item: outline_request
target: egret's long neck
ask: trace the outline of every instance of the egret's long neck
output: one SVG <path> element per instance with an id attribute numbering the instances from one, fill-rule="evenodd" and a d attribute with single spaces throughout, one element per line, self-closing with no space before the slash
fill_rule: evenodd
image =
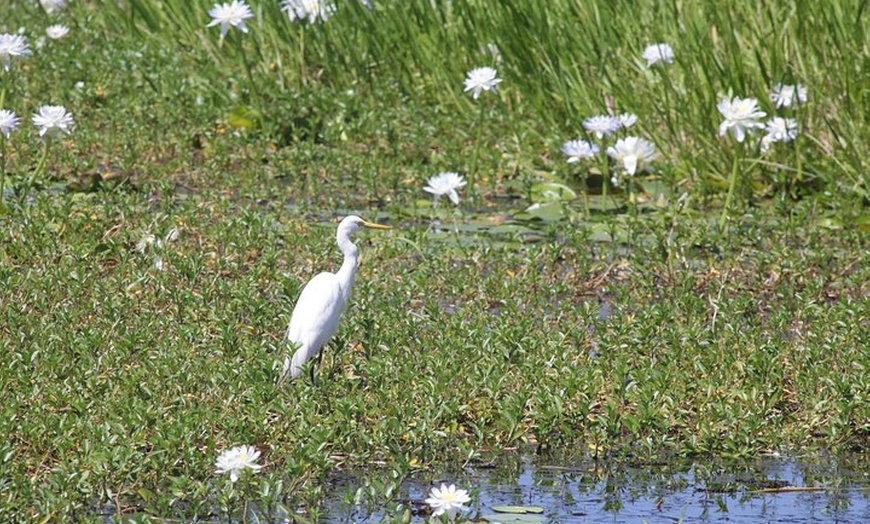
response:
<path id="1" fill-rule="evenodd" d="M 343 231 L 339 231 L 337 235 L 337 243 L 344 256 L 343 262 L 337 274 L 342 288 L 342 294 L 345 304 L 349 300 L 354 281 L 358 263 L 358 248 L 350 239 L 348 234 Z"/>

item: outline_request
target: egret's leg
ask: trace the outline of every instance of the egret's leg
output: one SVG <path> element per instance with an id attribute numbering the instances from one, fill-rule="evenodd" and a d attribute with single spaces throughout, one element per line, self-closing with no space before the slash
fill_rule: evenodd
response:
<path id="1" fill-rule="evenodd" d="M 308 368 L 308 372 L 311 376 L 311 384 L 317 386 L 317 378 L 316 374 L 318 369 L 320 369 L 320 363 L 323 359 L 323 351 L 321 350 L 317 355 L 317 357 L 314 362 L 311 363 Z"/>
<path id="2" fill-rule="evenodd" d="M 321 350 L 317 355 L 316 360 L 309 368 L 310 375 L 312 382 L 312 384 L 316 386 L 317 384 L 315 373 L 318 368 L 320 368 L 323 356 L 323 351 Z"/>

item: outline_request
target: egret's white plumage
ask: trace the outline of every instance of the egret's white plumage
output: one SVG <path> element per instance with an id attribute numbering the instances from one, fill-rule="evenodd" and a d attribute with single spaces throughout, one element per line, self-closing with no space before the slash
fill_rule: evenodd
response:
<path id="1" fill-rule="evenodd" d="M 352 233 L 363 228 L 382 229 L 391 229 L 387 226 L 367 222 L 357 216 L 352 215 L 343 219 L 338 226 L 336 237 L 338 245 L 344 256 L 343 263 L 337 273 L 322 272 L 311 279 L 304 288 L 294 308 L 285 337 L 294 344 L 297 349 L 291 358 L 287 357 L 284 363 L 282 377 L 295 378 L 302 374 L 302 367 L 311 359 L 317 356 L 337 329 L 340 317 L 346 308 L 350 298 L 358 264 L 358 247 L 349 239 Z"/>

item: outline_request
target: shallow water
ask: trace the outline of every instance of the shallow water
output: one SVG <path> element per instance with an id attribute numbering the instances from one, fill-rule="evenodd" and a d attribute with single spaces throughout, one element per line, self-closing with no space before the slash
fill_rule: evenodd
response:
<path id="1" fill-rule="evenodd" d="M 469 517 L 491 515 L 496 505 L 540 506 L 545 509 L 540 522 L 645 522 L 766 523 L 777 522 L 806 523 L 849 523 L 870 522 L 870 467 L 865 458 L 844 461 L 828 457 L 825 461 L 800 461 L 775 457 L 766 457 L 750 463 L 722 465 L 699 463 L 683 465 L 630 467 L 587 464 L 565 467 L 524 459 L 494 468 L 477 465 L 457 474 L 428 480 L 412 479 L 401 483 L 390 504 L 351 504 L 354 494 L 374 478 L 371 474 L 343 473 L 335 477 L 327 500 L 322 522 L 337 523 L 351 522 L 358 523 L 397 521 L 402 512 L 398 505 L 413 509 L 415 521 L 423 521 L 419 509 L 431 486 L 445 482 L 475 492 Z M 821 487 L 821 491 L 753 493 L 755 489 L 783 485 L 797 487 Z"/>

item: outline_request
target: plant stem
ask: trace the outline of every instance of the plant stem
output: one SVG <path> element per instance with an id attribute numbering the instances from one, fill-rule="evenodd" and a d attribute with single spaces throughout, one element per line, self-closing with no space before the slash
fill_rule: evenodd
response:
<path id="1" fill-rule="evenodd" d="M 477 132 L 477 137 L 473 153 L 471 168 L 468 174 L 469 179 L 468 184 L 469 189 L 468 194 L 469 200 L 473 202 L 475 195 L 475 184 L 478 166 L 479 155 L 480 147 L 482 140 L 484 117 L 486 107 L 483 102 L 480 102 L 480 111 L 478 119 Z"/>
<path id="2" fill-rule="evenodd" d="M 732 169 L 730 174 L 728 191 L 725 203 L 722 210 L 719 223 L 719 229 L 724 232 L 728 213 L 732 201 L 737 179 L 739 161 L 742 151 L 742 145 L 739 145 L 734 152 Z"/>
<path id="3" fill-rule="evenodd" d="M 253 78 L 252 72 L 252 68 L 246 52 L 244 42 L 242 39 L 238 39 L 239 46 L 244 64 L 246 69 L 247 74 L 250 86 L 250 93 L 257 95 L 258 100 L 260 97 L 256 85 Z"/>
<path id="4" fill-rule="evenodd" d="M 796 155 L 796 160 L 797 172 L 795 180 L 790 189 L 793 198 L 797 198 L 799 187 L 802 182 L 802 163 L 803 165 L 801 152 L 797 146 L 797 138 L 792 145 L 792 148 Z"/>
<path id="5" fill-rule="evenodd" d="M 41 176 L 45 168 L 46 161 L 48 156 L 49 144 L 51 140 L 51 136 L 46 136 L 43 145 L 43 150 L 39 160 L 35 169 L 31 175 L 28 181 L 28 186 L 33 186 L 33 181 L 37 179 L 37 177 Z"/>
<path id="6" fill-rule="evenodd" d="M 0 132 L 0 211 L 5 211 L 5 184 L 6 168 L 5 170 L 6 162 L 6 137 Z M 2 107 L 2 103 L 0 103 L 0 107 Z"/>
<path id="7" fill-rule="evenodd" d="M 627 181 L 628 200 L 631 207 L 631 214 L 635 219 L 638 213 L 637 204 L 637 199 L 634 190 L 634 174 L 626 177 Z"/>
<path id="8" fill-rule="evenodd" d="M 584 166 L 582 178 L 583 189 L 584 205 L 585 218 L 587 219 L 590 215 L 589 195 L 588 176 L 588 172 Z"/>
<path id="9" fill-rule="evenodd" d="M 608 207 L 607 203 L 608 191 L 608 185 L 610 180 L 608 159 L 609 158 L 605 157 L 602 172 L 602 211 L 606 212 Z"/>
<path id="10" fill-rule="evenodd" d="M 307 84 L 306 72 L 305 71 L 305 59 L 304 55 L 305 49 L 305 44 L 304 40 L 306 27 L 302 27 L 300 30 L 299 43 L 299 63 L 300 81 L 303 86 Z"/>

